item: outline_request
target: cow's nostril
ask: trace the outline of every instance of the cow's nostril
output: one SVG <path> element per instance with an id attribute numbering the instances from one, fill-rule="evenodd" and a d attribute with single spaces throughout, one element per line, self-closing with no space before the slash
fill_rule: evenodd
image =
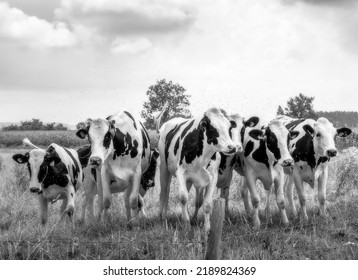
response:
<path id="1" fill-rule="evenodd" d="M 91 165 L 100 165 L 102 161 L 101 158 L 97 157 L 94 157 L 90 158 L 90 161 Z"/>
<path id="2" fill-rule="evenodd" d="M 337 155 L 337 150 L 331 149 L 333 150 L 328 150 L 327 153 L 328 157 L 333 157 Z"/>

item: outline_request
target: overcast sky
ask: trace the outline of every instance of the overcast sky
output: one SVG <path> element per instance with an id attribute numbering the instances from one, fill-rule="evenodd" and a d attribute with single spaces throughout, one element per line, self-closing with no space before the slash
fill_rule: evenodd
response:
<path id="1" fill-rule="evenodd" d="M 202 111 L 212 106 L 219 106 L 231 113 L 239 113 L 244 116 L 258 114 L 270 118 L 274 117 L 278 105 L 285 105 L 288 98 L 301 93 L 315 97 L 314 105 L 316 110 L 358 110 L 358 6 L 356 0 L 181 0 L 30 0 L 0 0 L 0 122 L 20 121 L 33 118 L 75 124 L 89 117 L 104 117 L 122 109 L 139 112 L 146 97 L 145 93 L 148 87 L 163 78 L 181 84 L 191 96 L 191 110 L 195 112 Z"/>

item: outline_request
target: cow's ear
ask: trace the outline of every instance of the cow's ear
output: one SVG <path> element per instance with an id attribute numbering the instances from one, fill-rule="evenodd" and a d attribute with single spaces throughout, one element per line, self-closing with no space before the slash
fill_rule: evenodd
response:
<path id="1" fill-rule="evenodd" d="M 79 138 L 84 139 L 85 139 L 88 134 L 89 127 L 88 125 L 85 129 L 81 129 L 76 132 L 76 134 Z"/>
<path id="2" fill-rule="evenodd" d="M 251 137 L 256 140 L 264 140 L 265 138 L 265 132 L 261 130 L 257 129 L 254 129 L 252 130 L 248 133 L 250 137 Z"/>
<path id="3" fill-rule="evenodd" d="M 291 140 L 295 139 L 299 134 L 299 131 L 296 131 L 292 130 L 294 131 L 289 131 L 290 139 Z"/>
<path id="4" fill-rule="evenodd" d="M 248 119 L 249 120 L 244 121 L 244 126 L 247 127 L 252 127 L 256 126 L 259 121 L 259 118 L 257 117 L 252 117 Z"/>
<path id="5" fill-rule="evenodd" d="M 109 130 L 112 136 L 114 137 L 115 135 L 116 130 L 115 125 L 115 120 L 109 120 Z"/>
<path id="6" fill-rule="evenodd" d="M 314 129 L 309 125 L 307 124 L 303 126 L 304 131 L 309 134 L 313 137 L 314 131 Z"/>
<path id="7" fill-rule="evenodd" d="M 344 127 L 342 128 L 337 129 L 337 136 L 341 137 L 345 137 L 351 134 L 352 132 L 352 130 L 348 128 Z"/>
<path id="8" fill-rule="evenodd" d="M 152 155 L 156 160 L 159 156 L 159 152 L 158 149 L 153 149 L 152 154 Z"/>
<path id="9" fill-rule="evenodd" d="M 210 121 L 208 117 L 206 116 L 204 116 L 200 122 L 199 125 L 200 130 L 204 130 L 208 125 Z"/>
<path id="10" fill-rule="evenodd" d="M 16 154 L 12 156 L 13 160 L 15 160 L 17 163 L 22 164 L 27 163 L 29 159 L 29 158 L 28 154 L 23 155 L 21 154 Z"/>

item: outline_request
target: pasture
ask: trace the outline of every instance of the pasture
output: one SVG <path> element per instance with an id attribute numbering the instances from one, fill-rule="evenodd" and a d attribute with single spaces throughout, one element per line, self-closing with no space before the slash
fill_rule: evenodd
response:
<path id="1" fill-rule="evenodd" d="M 39 219 L 39 208 L 36 194 L 31 194 L 27 188 L 28 174 L 26 166 L 16 164 L 10 157 L 20 149 L 0 149 L 0 259 L 186 259 L 202 259 L 205 254 L 205 245 L 198 226 L 193 225 L 190 231 L 183 230 L 180 220 L 179 202 L 176 197 L 177 187 L 174 178 L 171 186 L 168 230 L 164 229 L 159 218 L 159 189 L 158 172 L 156 178 L 156 187 L 148 191 L 144 199 L 147 218 L 140 217 L 140 226 L 129 230 L 126 225 L 125 209 L 121 193 L 114 196 L 110 214 L 110 222 L 106 227 L 90 220 L 84 225 L 78 223 L 83 189 L 78 192 L 76 198 L 76 229 L 72 231 L 58 220 L 59 202 L 49 206 L 49 220 L 46 226 L 41 225 Z M 327 189 L 327 206 L 329 217 L 327 221 L 318 215 L 317 192 L 306 185 L 309 224 L 302 224 L 289 214 L 290 226 L 285 229 L 279 222 L 280 218 L 274 196 L 271 196 L 272 225 L 264 217 L 265 192 L 259 187 L 261 197 L 260 218 L 262 222 L 261 230 L 257 232 L 253 231 L 251 218 L 246 216 L 240 194 L 240 177 L 235 174 L 230 190 L 230 214 L 224 222 L 222 241 L 222 259 L 358 259 L 358 149 L 353 147 L 343 151 L 332 161 Z M 190 194 L 190 213 L 194 211 L 194 189 Z M 36 144 L 36 140 L 28 136 Z M 220 192 L 215 192 L 216 198 Z"/>

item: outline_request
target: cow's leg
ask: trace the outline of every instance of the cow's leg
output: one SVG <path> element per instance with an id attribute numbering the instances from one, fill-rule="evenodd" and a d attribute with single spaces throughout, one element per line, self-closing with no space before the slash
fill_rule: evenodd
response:
<path id="1" fill-rule="evenodd" d="M 103 168 L 96 168 L 96 174 L 97 182 L 96 180 L 98 199 L 97 197 L 98 213 L 98 222 L 100 222 L 102 217 L 104 207 L 103 200 L 103 187 L 102 182 L 101 169 Z"/>
<path id="2" fill-rule="evenodd" d="M 272 191 L 273 185 L 271 185 L 267 190 L 265 187 L 266 191 L 266 199 L 265 214 L 266 220 L 270 222 L 271 224 L 272 222 L 270 210 L 270 196 Z"/>
<path id="3" fill-rule="evenodd" d="M 285 208 L 285 200 L 283 184 L 284 184 L 284 174 L 282 170 L 281 172 L 279 172 L 277 177 L 276 177 L 274 181 L 276 197 L 276 202 L 281 214 L 282 223 L 286 226 L 288 226 L 289 222 L 287 216 Z"/>
<path id="4" fill-rule="evenodd" d="M 140 211 L 145 218 L 146 216 L 146 215 L 144 207 L 144 200 L 142 195 L 140 193 L 138 196 L 138 214 Z"/>
<path id="5" fill-rule="evenodd" d="M 289 208 L 290 208 L 294 217 L 297 218 L 297 212 L 296 207 L 294 202 L 293 193 L 293 188 L 294 184 L 293 175 L 286 175 L 285 185 L 287 197 L 288 199 Z"/>
<path id="6" fill-rule="evenodd" d="M 221 190 L 220 197 L 224 199 L 225 199 L 225 216 L 228 216 L 229 214 L 229 209 L 228 205 L 229 197 L 229 186 L 226 185 L 221 188 Z"/>
<path id="7" fill-rule="evenodd" d="M 210 229 L 210 216 L 212 211 L 213 203 L 213 194 L 217 184 L 218 174 L 218 172 L 213 172 L 212 177 L 205 191 L 203 206 L 204 218 L 204 225 L 205 237 L 207 237 Z"/>
<path id="8" fill-rule="evenodd" d="M 60 217 L 61 223 L 64 223 L 66 218 L 66 210 L 67 202 L 68 198 L 64 198 L 62 201 L 62 203 L 60 207 Z"/>
<path id="9" fill-rule="evenodd" d="M 184 175 L 181 171 L 177 171 L 177 180 L 179 193 L 178 197 L 181 204 L 182 210 L 182 219 L 185 225 L 185 227 L 190 227 L 190 218 L 188 210 L 188 201 L 189 195 L 188 197 L 188 192 L 186 184 L 186 179 Z"/>
<path id="10" fill-rule="evenodd" d="M 303 221 L 308 221 L 308 217 L 306 207 L 306 195 L 304 190 L 303 181 L 300 175 L 296 172 L 294 172 L 293 178 L 297 192 L 301 207 L 301 213 Z"/>
<path id="11" fill-rule="evenodd" d="M 193 220 L 197 222 L 198 216 L 198 214 L 199 210 L 203 203 L 204 197 L 204 188 L 195 188 L 196 192 L 195 203 L 195 209 L 193 217 Z M 187 186 L 188 191 L 190 191 L 190 187 L 188 187 L 189 184 L 191 187 L 192 183 L 191 182 L 187 182 Z"/>
<path id="12" fill-rule="evenodd" d="M 167 168 L 165 161 L 161 161 L 160 168 L 160 183 L 161 187 L 160 198 L 160 216 L 162 220 L 166 223 L 168 207 L 169 194 L 170 190 L 170 185 L 172 176 Z"/>
<path id="13" fill-rule="evenodd" d="M 108 215 L 109 209 L 111 205 L 112 199 L 112 195 L 110 189 L 110 178 L 107 173 L 106 169 L 103 166 L 101 169 L 101 180 L 97 180 L 100 181 L 101 181 L 103 197 L 103 203 L 102 207 L 103 211 L 102 216 L 102 222 L 106 223 L 108 220 Z"/>
<path id="14" fill-rule="evenodd" d="M 48 218 L 48 202 L 47 200 L 42 193 L 38 195 L 40 208 L 40 216 L 41 222 L 44 226 L 47 222 Z"/>
<path id="15" fill-rule="evenodd" d="M 65 211 L 68 216 L 70 220 L 71 225 L 71 229 L 74 229 L 74 220 L 75 204 L 74 206 L 75 198 L 75 189 L 73 185 L 71 184 L 66 187 L 67 191 L 67 203 Z"/>
<path id="16" fill-rule="evenodd" d="M 318 181 L 318 196 L 320 211 L 320 215 L 321 215 L 325 218 L 327 218 L 326 207 L 325 208 L 326 194 L 326 188 L 328 176 L 328 169 L 326 166 L 325 168 L 321 175 L 319 176 Z"/>
<path id="17" fill-rule="evenodd" d="M 131 191 L 129 197 L 129 201 L 130 207 L 131 217 L 127 217 L 129 222 L 132 219 L 136 219 L 138 215 L 138 206 L 139 192 L 141 176 L 141 167 L 139 164 L 134 174 L 133 175 L 131 182 Z"/>
<path id="18" fill-rule="evenodd" d="M 251 201 L 253 208 L 253 216 L 254 228 L 255 230 L 259 230 L 260 227 L 259 210 L 260 197 L 256 187 L 256 178 L 251 174 L 249 174 L 254 172 L 247 172 L 249 173 L 246 177 L 248 184 L 248 185 L 250 192 L 251 197 Z"/>
<path id="19" fill-rule="evenodd" d="M 95 183 L 93 181 L 89 189 L 87 190 L 86 191 L 86 201 L 87 207 L 89 214 L 90 219 L 94 219 L 94 199 L 97 193 L 97 187 Z"/>
<path id="20" fill-rule="evenodd" d="M 241 196 L 243 200 L 245 209 L 246 215 L 251 216 L 253 211 L 251 207 L 250 196 L 248 187 L 248 183 L 244 176 L 242 179 L 243 180 L 241 188 Z"/>

